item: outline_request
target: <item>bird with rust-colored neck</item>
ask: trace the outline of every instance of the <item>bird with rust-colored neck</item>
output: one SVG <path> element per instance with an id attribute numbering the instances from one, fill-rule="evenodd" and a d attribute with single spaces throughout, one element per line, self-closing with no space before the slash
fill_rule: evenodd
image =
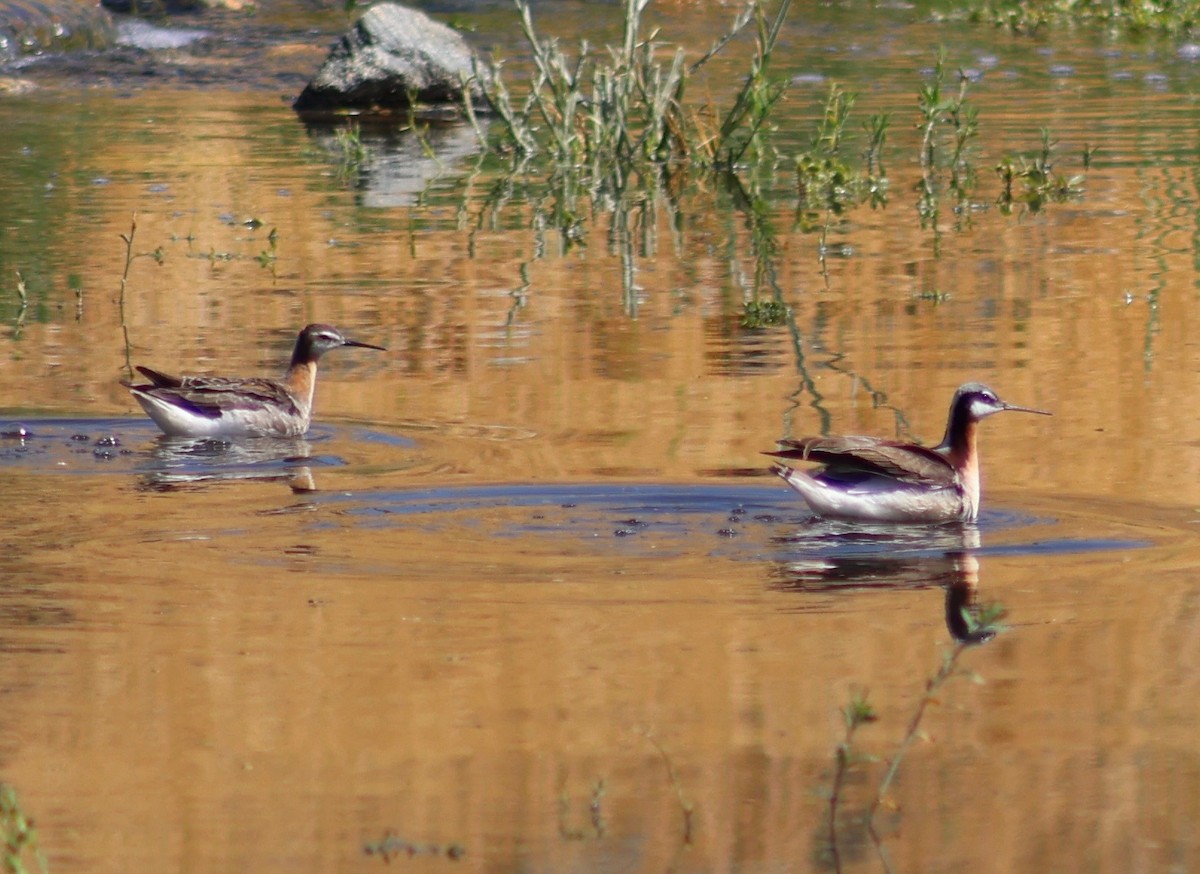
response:
<path id="1" fill-rule="evenodd" d="M 169 436 L 194 437 L 296 437 L 305 434 L 310 425 L 318 364 L 322 355 L 333 349 L 345 346 L 387 351 L 383 347 L 346 339 L 337 328 L 322 324 L 309 324 L 299 333 L 288 369 L 281 380 L 262 378 L 235 378 L 212 376 L 172 376 L 139 365 L 136 369 L 150 381 L 147 385 L 123 382 L 148 415 Z"/>
<path id="2" fill-rule="evenodd" d="M 797 491 L 818 516 L 871 522 L 900 523 L 973 522 L 978 518 L 980 499 L 980 475 L 976 428 L 981 420 L 1000 411 L 1017 411 L 1050 416 L 1050 412 L 1005 403 L 988 386 L 973 382 L 962 385 L 953 396 L 944 438 L 935 448 L 865 436 L 813 437 L 780 441 L 780 450 L 764 453 L 782 459 L 821 463 L 822 468 L 802 472 L 780 463 L 773 470 Z"/>

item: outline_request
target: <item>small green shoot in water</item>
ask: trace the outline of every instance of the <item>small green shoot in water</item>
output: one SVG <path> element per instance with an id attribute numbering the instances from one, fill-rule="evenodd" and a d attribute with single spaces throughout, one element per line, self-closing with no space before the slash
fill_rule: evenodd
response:
<path id="1" fill-rule="evenodd" d="M 936 60 L 932 79 L 919 88 L 918 101 L 921 117 L 918 127 L 922 134 L 920 158 L 922 177 L 917 187 L 918 195 L 917 207 L 922 227 L 933 228 L 935 252 L 939 245 L 939 223 L 942 177 L 948 175 L 945 185 L 955 197 L 956 213 L 960 223 L 965 222 L 970 214 L 968 201 L 976 180 L 976 174 L 968 154 L 968 144 L 978 136 L 978 110 L 967 101 L 969 79 L 962 71 L 958 71 L 958 88 L 956 94 L 947 94 L 948 80 L 945 49 L 941 49 Z M 943 129 L 951 129 L 952 135 L 948 158 L 943 156 L 946 150 L 938 135 Z"/>
<path id="2" fill-rule="evenodd" d="M 278 255 L 277 248 L 277 228 L 272 228 L 268 235 L 268 248 L 259 253 L 255 258 L 261 267 L 274 270 Z"/>
<path id="3" fill-rule="evenodd" d="M 3 843 L 3 870 L 9 874 L 27 874 L 31 871 L 39 871 L 43 874 L 48 871 L 47 864 L 38 844 L 37 835 L 32 821 L 27 818 L 22 809 L 15 789 L 7 783 L 0 783 L 0 839 Z M 31 857 L 37 867 L 30 867 L 28 862 Z"/>
<path id="4" fill-rule="evenodd" d="M 867 200 L 873 208 L 886 206 L 888 181 L 884 172 L 881 154 L 887 135 L 889 115 L 872 115 L 863 126 L 868 138 L 864 170 L 853 167 L 843 154 L 846 126 L 858 95 L 842 90 L 836 83 L 831 86 L 822 115 L 808 150 L 796 157 L 797 195 L 797 224 L 802 232 L 818 232 L 818 254 L 823 273 L 826 277 L 826 255 L 830 250 L 828 238 L 831 227 L 851 210 Z"/>
<path id="5" fill-rule="evenodd" d="M 1056 171 L 1053 154 L 1057 141 L 1053 140 L 1048 129 L 1041 129 L 1041 152 L 1031 160 L 1021 155 L 1014 158 L 1006 156 L 995 169 L 1003 187 L 996 202 L 1002 213 L 1009 216 L 1016 205 L 1023 204 L 1031 213 L 1036 213 L 1047 203 L 1061 203 L 1082 196 L 1083 176 L 1066 177 Z M 1090 164 L 1091 152 L 1085 148 L 1084 153 L 1085 167 Z M 1014 188 L 1018 181 L 1021 187 L 1019 191 Z"/>

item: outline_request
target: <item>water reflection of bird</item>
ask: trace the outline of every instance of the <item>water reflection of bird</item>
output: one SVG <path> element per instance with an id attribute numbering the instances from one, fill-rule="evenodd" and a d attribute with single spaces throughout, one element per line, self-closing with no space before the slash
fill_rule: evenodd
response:
<path id="1" fill-rule="evenodd" d="M 944 588 L 944 620 L 953 639 L 963 644 L 981 644 L 993 638 L 999 629 L 996 604 L 979 602 L 980 563 L 977 554 L 981 544 L 979 527 L 970 523 L 933 526 L 868 526 L 831 520 L 819 525 L 807 525 L 790 534 L 775 539 L 788 550 L 772 571 L 771 589 L 805 595 L 830 595 L 849 596 L 862 591 L 918 591 L 933 587 Z"/>
<path id="2" fill-rule="evenodd" d="M 980 497 L 979 459 L 976 436 L 979 420 L 1005 410 L 1051 415 L 1044 411 L 1005 403 L 989 388 L 979 383 L 967 383 L 958 389 L 952 399 L 944 440 L 934 448 L 866 436 L 815 437 L 780 441 L 781 450 L 765 453 L 779 458 L 822 463 L 823 467 L 813 472 L 799 471 L 780 463 L 774 471 L 796 490 L 818 516 L 878 522 L 931 522 L 974 521 L 978 516 Z"/>
<path id="3" fill-rule="evenodd" d="M 358 347 L 387 351 L 382 347 L 346 339 L 338 329 L 328 325 L 310 324 L 299 333 L 289 366 L 282 380 L 262 378 L 234 378 L 211 376 L 171 376 L 140 366 L 136 368 L 151 383 L 135 384 L 123 382 L 146 412 L 167 435 L 187 437 L 228 437 L 251 436 L 293 437 L 302 435 L 309 429 L 319 359 L 326 351 L 345 346 Z"/>

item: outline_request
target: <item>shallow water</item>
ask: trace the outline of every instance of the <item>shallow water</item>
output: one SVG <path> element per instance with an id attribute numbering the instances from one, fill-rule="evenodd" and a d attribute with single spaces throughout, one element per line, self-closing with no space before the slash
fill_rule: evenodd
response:
<path id="1" fill-rule="evenodd" d="M 784 62 L 794 83 L 779 118 L 783 143 L 800 148 L 832 78 L 861 93 L 856 114 L 892 110 L 891 205 L 858 211 L 835 235 L 824 277 L 813 236 L 794 226 L 787 171 L 777 178 L 776 271 L 792 318 L 780 329 L 741 326 L 756 264 L 745 220 L 689 194 L 679 222 L 654 209 L 634 247 L 612 244 L 606 217 L 587 217 L 587 246 L 570 246 L 542 227 L 521 191 L 497 209 L 468 130 L 431 133 L 438 159 L 398 132 L 370 133 L 368 165 L 348 176 L 332 157 L 329 131 L 305 129 L 280 97 L 303 86 L 299 27 L 254 48 L 274 64 L 226 89 L 173 74 L 80 83 L 25 69 L 41 88 L 1 102 L 0 488 L 9 509 L 0 536 L 0 779 L 16 788 L 54 871 L 378 871 L 384 859 L 426 871 L 829 871 L 828 800 L 845 704 L 865 692 L 880 717 L 855 736 L 862 754 L 842 792 L 839 843 L 842 870 L 968 870 L 1188 871 L 1200 865 L 1198 707 L 1200 441 L 1194 436 L 1197 192 L 1193 148 L 1200 69 L 1170 40 L 1126 40 L 1081 29 L 1031 39 L 977 26 L 930 23 L 913 11 L 819 7 L 794 16 Z M 996 416 L 982 427 L 985 505 L 978 527 L 873 528 L 813 521 L 759 455 L 782 435 L 851 432 L 938 439 L 953 388 L 973 378 L 1055 417 Z M 339 350 L 323 361 L 316 426 L 304 440 L 227 443 L 162 439 L 119 384 L 130 362 L 171 370 L 270 373 L 283 363 L 299 326 L 320 319 L 391 351 Z M 916 221 L 915 94 L 940 45 L 976 78 L 978 191 L 965 213 L 943 206 L 938 234 Z M 1033 155 L 1041 126 L 1053 130 L 1062 171 L 1086 175 L 1081 199 L 1008 217 L 996 210 L 992 167 L 1008 152 Z M 860 821 L 932 675 L 964 632 L 961 615 L 995 600 L 1007 608 L 1006 632 L 961 654 L 963 671 L 939 690 L 880 813 L 878 848 Z M 729 11 L 662 7 L 664 31 L 706 49 Z M 474 40 L 515 53 L 509 12 L 487 9 Z M 121 301 L 126 235 L 136 215 L 135 258 Z M 566 3 L 555 23 L 568 30 L 588 8 Z M 1083 144 L 1101 146 L 1085 174 Z"/>

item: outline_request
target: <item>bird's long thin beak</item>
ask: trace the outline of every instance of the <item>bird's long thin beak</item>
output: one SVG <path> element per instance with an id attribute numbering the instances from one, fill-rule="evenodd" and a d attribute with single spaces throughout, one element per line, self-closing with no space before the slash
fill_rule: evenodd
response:
<path id="1" fill-rule="evenodd" d="M 1030 413 L 1049 416 L 1054 414 L 1050 413 L 1052 412 L 1006 403 L 1003 408 L 1007 411 L 1013 411 Z"/>
<path id="2" fill-rule="evenodd" d="M 381 351 L 388 351 L 385 347 L 352 340 L 345 340 L 344 345 L 347 346 L 365 348 Z"/>

